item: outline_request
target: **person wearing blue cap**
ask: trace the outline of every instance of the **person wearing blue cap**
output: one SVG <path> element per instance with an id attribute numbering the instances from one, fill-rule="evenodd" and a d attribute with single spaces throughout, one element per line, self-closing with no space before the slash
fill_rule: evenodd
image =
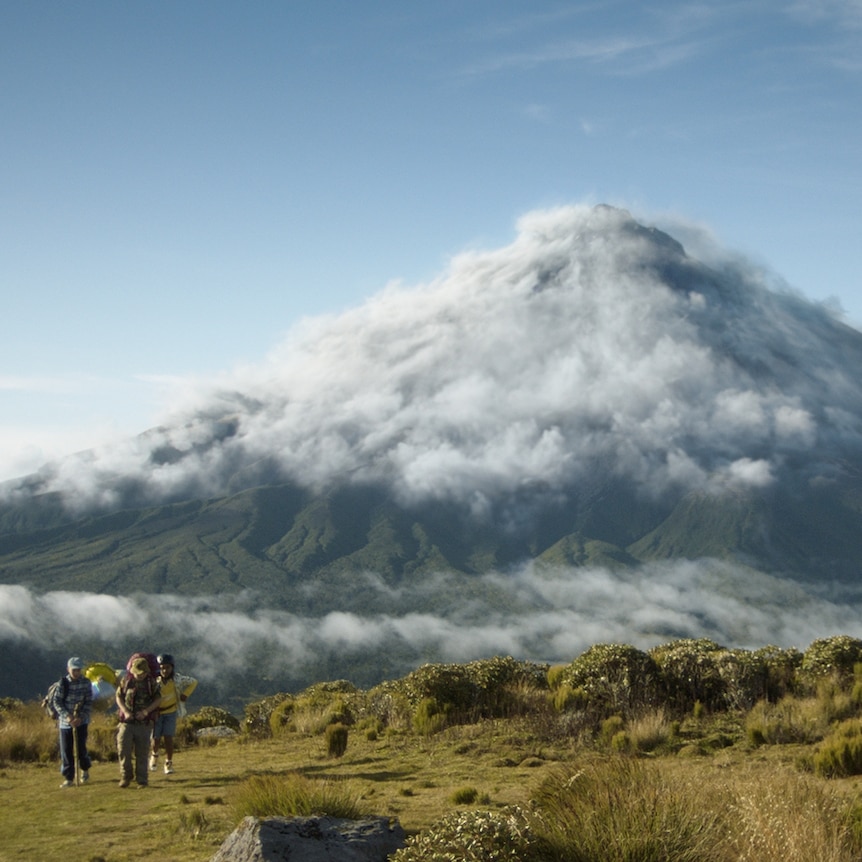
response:
<path id="1" fill-rule="evenodd" d="M 82 674 L 86 664 L 78 657 L 70 657 L 67 663 L 67 674 L 54 695 L 53 704 L 58 717 L 61 770 L 64 780 L 60 787 L 65 788 L 88 781 L 91 762 L 87 747 L 88 727 L 90 720 L 93 696 L 91 682 Z"/>

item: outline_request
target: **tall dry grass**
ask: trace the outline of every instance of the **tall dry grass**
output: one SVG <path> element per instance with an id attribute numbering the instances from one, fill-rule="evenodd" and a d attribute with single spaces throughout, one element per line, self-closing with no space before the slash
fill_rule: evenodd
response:
<path id="1" fill-rule="evenodd" d="M 858 862 L 862 850 L 856 825 L 857 813 L 855 805 L 839 795 L 833 786 L 802 773 L 787 771 L 761 775 L 753 770 L 748 775 L 734 779 L 725 788 L 728 828 L 725 843 L 732 854 L 729 858 L 742 862 Z"/>
<path id="2" fill-rule="evenodd" d="M 720 812 L 703 806 L 702 800 L 692 787 L 670 780 L 665 772 L 654 764 L 628 756 L 615 756 L 605 759 L 595 759 L 559 769 L 541 783 L 534 797 L 535 833 L 545 846 L 549 859 L 575 862 L 727 862 L 723 849 L 724 828 Z"/>
<path id="3" fill-rule="evenodd" d="M 572 862 L 819 862 L 859 862 L 862 846 L 858 825 L 860 809 L 828 783 L 791 769 L 759 770 L 755 768 L 730 773 L 670 760 L 650 761 L 628 756 L 589 760 L 557 771 L 543 781 L 535 796 L 533 832 L 545 846 L 545 859 Z"/>
<path id="4" fill-rule="evenodd" d="M 361 810 L 359 794 L 347 780 L 314 780 L 297 773 L 261 775 L 253 776 L 244 781 L 232 792 L 231 805 L 238 819 L 246 817 L 331 815 L 338 818 L 357 819 L 368 813 Z"/>

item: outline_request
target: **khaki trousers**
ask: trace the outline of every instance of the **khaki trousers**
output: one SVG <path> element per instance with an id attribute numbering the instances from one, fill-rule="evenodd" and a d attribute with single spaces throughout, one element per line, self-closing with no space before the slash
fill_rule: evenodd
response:
<path id="1" fill-rule="evenodd" d="M 118 725 L 117 746 L 122 779 L 127 782 L 131 782 L 133 775 L 133 758 L 134 760 L 134 776 L 136 783 L 140 786 L 146 786 L 148 782 L 148 763 L 152 725 L 148 722 L 125 722 Z"/>

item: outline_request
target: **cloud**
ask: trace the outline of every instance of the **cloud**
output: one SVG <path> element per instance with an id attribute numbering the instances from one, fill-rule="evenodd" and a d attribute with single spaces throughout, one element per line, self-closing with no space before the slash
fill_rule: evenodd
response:
<path id="1" fill-rule="evenodd" d="M 134 502 L 221 493 L 229 486 L 277 477 L 320 490 L 339 482 L 382 481 L 404 503 L 437 499 L 455 500 L 477 511 L 525 486 L 544 487 L 554 495 L 598 470 L 630 480 L 646 492 L 766 485 L 785 476 L 791 463 L 831 465 L 858 456 L 862 445 L 861 337 L 819 306 L 787 291 L 763 269 L 708 245 L 708 237 L 695 226 L 690 232 L 710 264 L 701 263 L 668 235 L 637 223 L 624 210 L 575 206 L 529 213 L 520 220 L 515 241 L 500 249 L 459 254 L 436 280 L 410 288 L 392 285 L 344 314 L 303 320 L 262 364 L 239 368 L 213 381 L 192 383 L 168 423 L 148 433 L 47 465 L 36 480 L 4 485 L 7 496 L 56 490 L 77 504 L 119 505 L 134 488 Z"/>
<path id="2" fill-rule="evenodd" d="M 594 643 L 628 643 L 643 649 L 681 637 L 708 637 L 729 648 L 756 649 L 767 644 L 804 649 L 814 639 L 841 634 L 862 637 L 862 599 L 843 593 L 828 599 L 800 585 L 716 561 L 685 562 L 648 566 L 638 573 L 528 565 L 514 572 L 486 574 L 471 601 L 454 600 L 454 615 L 433 610 L 418 612 L 431 595 L 443 596 L 455 586 L 441 573 L 428 583 L 390 590 L 372 573 L 363 586 L 403 608 L 400 612 L 365 615 L 336 611 L 314 618 L 266 607 L 261 597 L 250 594 L 192 598 L 174 595 L 117 597 L 82 593 L 57 592 L 38 595 L 21 586 L 0 585 L 0 640 L 6 649 L 37 649 L 86 654 L 86 659 L 124 662 L 127 654 L 140 649 L 172 649 L 184 669 L 194 673 L 212 692 L 230 675 L 255 673 L 272 680 L 275 687 L 308 685 L 333 668 L 361 667 L 366 685 L 379 681 L 382 672 L 374 657 L 403 657 L 386 668 L 400 676 L 424 661 L 462 662 L 495 655 L 552 663 L 570 661 Z"/>

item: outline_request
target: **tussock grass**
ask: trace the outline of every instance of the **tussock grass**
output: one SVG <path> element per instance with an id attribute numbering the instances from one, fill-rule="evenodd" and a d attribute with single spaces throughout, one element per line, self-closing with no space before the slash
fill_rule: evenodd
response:
<path id="1" fill-rule="evenodd" d="M 723 825 L 718 812 L 704 807 L 702 797 L 695 788 L 672 780 L 654 764 L 626 756 L 616 756 L 606 759 L 589 761 L 557 769 L 542 782 L 534 798 L 536 808 L 534 829 L 549 849 L 549 858 L 580 862 L 725 862 L 722 851 Z"/>
<path id="2" fill-rule="evenodd" d="M 335 817 L 351 819 L 358 818 L 364 813 L 360 807 L 359 794 L 344 780 L 313 780 L 296 773 L 289 773 L 285 775 L 263 775 L 253 776 L 242 782 L 234 792 L 231 803 L 238 819 L 246 817 L 331 815 Z"/>
<path id="3" fill-rule="evenodd" d="M 752 770 L 749 774 L 732 780 L 725 788 L 728 825 L 726 841 L 733 859 L 743 862 L 855 862 L 862 851 L 856 828 L 857 810 L 831 786 L 804 774 L 783 770 L 764 774 Z"/>

